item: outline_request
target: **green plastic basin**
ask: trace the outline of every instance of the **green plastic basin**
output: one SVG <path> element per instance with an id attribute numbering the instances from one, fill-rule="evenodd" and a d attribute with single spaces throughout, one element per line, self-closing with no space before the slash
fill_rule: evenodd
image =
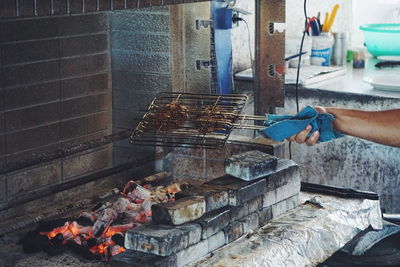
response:
<path id="1" fill-rule="evenodd" d="M 369 52 L 374 56 L 380 56 L 387 55 L 400 56 L 400 24 L 368 24 L 360 26 L 360 30 L 364 31 L 365 40 L 365 44 Z"/>

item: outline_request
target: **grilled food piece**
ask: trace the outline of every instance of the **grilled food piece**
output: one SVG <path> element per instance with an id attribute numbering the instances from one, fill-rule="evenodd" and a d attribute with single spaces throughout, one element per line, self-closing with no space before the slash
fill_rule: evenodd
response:
<path id="1" fill-rule="evenodd" d="M 224 130 L 231 127 L 229 125 L 235 121 L 235 117 L 225 110 L 224 110 L 219 106 L 209 106 L 204 109 L 196 118 L 196 126 L 200 134 L 204 134 L 211 133 L 220 130 Z"/>
<path id="2" fill-rule="evenodd" d="M 158 130 L 162 131 L 166 131 L 179 128 L 189 119 L 189 110 L 186 106 L 179 104 L 175 102 L 171 102 L 159 107 L 156 107 L 154 117 L 155 115 L 155 125 Z"/>

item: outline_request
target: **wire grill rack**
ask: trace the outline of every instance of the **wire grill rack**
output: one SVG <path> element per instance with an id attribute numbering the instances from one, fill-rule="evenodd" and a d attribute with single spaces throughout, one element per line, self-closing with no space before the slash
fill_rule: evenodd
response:
<path id="1" fill-rule="evenodd" d="M 131 144 L 158 146 L 185 147 L 198 148 L 220 148 L 224 146 L 233 128 L 251 129 L 255 129 L 256 126 L 251 125 L 247 126 L 245 122 L 246 120 L 262 119 L 257 116 L 240 115 L 247 101 L 248 97 L 242 94 L 224 95 L 214 95 L 165 92 L 156 95 L 145 114 L 133 131 L 131 137 Z"/>

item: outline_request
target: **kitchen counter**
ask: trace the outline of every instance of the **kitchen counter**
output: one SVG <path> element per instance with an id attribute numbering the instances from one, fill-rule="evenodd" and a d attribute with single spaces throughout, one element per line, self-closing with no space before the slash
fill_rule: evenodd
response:
<path id="1" fill-rule="evenodd" d="M 371 96 L 379 98 L 389 98 L 400 99 L 400 92 L 395 92 L 379 90 L 374 89 L 371 85 L 363 81 L 364 74 L 371 70 L 363 69 L 353 69 L 350 64 L 346 66 L 347 70 L 346 74 L 341 76 L 332 78 L 325 81 L 316 83 L 309 85 L 304 86 L 300 85 L 299 87 L 299 91 L 322 91 L 338 94 L 360 97 L 361 96 Z M 236 75 L 237 87 L 239 90 L 245 80 L 248 84 L 252 79 L 251 71 L 247 70 Z M 290 94 L 294 93 L 295 88 L 295 84 L 285 84 L 286 92 Z M 399 76 L 400 74 L 400 68 L 399 70 Z M 307 92 L 302 93 L 307 94 Z"/>

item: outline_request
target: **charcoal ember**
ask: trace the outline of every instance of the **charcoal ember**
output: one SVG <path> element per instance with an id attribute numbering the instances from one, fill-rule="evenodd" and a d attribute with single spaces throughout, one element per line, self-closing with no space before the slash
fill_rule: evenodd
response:
<path id="1" fill-rule="evenodd" d="M 135 202 L 140 201 L 141 204 L 144 200 L 151 198 L 151 191 L 137 184 L 136 185 L 135 189 L 128 193 L 127 196 L 132 202 Z"/>
<path id="2" fill-rule="evenodd" d="M 79 224 L 84 226 L 93 225 L 97 218 L 97 216 L 95 212 L 89 212 L 83 211 L 85 212 L 81 212 L 79 216 L 76 220 Z"/>
<path id="3" fill-rule="evenodd" d="M 35 253 L 41 251 L 42 251 L 47 248 L 50 244 L 48 237 L 45 235 L 38 234 L 40 233 L 36 231 L 29 231 L 21 240 L 22 246 L 24 251 L 28 253 Z"/>
<path id="4" fill-rule="evenodd" d="M 123 246 L 116 244 L 117 245 L 113 245 L 109 247 L 109 251 L 112 257 L 113 256 L 114 256 L 126 250 Z"/>
<path id="5" fill-rule="evenodd" d="M 89 248 L 93 247 L 98 244 L 98 242 L 97 238 L 91 238 L 87 240 L 87 245 Z"/>
<path id="6" fill-rule="evenodd" d="M 110 208 L 107 208 L 102 211 L 102 212 L 95 223 L 92 228 L 93 234 L 97 237 L 101 236 L 103 233 L 111 224 L 118 216 L 117 212 L 114 210 Z"/>
<path id="7" fill-rule="evenodd" d="M 66 247 L 62 244 L 58 244 L 54 245 L 51 245 L 44 249 L 44 253 L 45 251 L 48 255 L 53 256 L 59 255 L 65 252 L 66 251 Z"/>
<path id="8" fill-rule="evenodd" d="M 113 203 L 113 209 L 118 213 L 124 213 L 130 211 L 139 211 L 142 209 L 142 205 L 133 203 L 128 199 L 123 197 L 120 197 L 118 200 Z"/>
<path id="9" fill-rule="evenodd" d="M 80 225 L 83 226 L 93 226 L 94 222 L 94 220 L 93 222 L 90 218 L 84 217 L 79 217 L 74 220 Z"/>
<path id="10" fill-rule="evenodd" d="M 68 220 L 69 219 L 63 218 L 61 219 L 57 219 L 46 221 L 41 221 L 35 230 L 35 231 L 40 232 L 49 232 L 53 230 L 55 228 L 63 226 Z"/>
<path id="11" fill-rule="evenodd" d="M 100 257 L 90 252 L 89 248 L 87 247 L 85 247 L 75 243 L 74 241 L 69 240 L 68 242 L 67 240 L 66 246 L 68 249 L 80 256 L 88 260 L 99 260 L 100 258 Z"/>
<path id="12" fill-rule="evenodd" d="M 99 209 L 103 206 L 103 203 L 97 203 L 91 210 L 91 211 L 95 211 Z"/>
<path id="13" fill-rule="evenodd" d="M 111 237 L 113 242 L 118 245 L 122 247 L 124 247 L 125 236 L 121 233 L 116 233 L 118 234 L 115 234 Z"/>
<path id="14" fill-rule="evenodd" d="M 140 220 L 141 215 L 140 212 L 132 211 L 128 212 L 127 212 L 123 215 L 125 216 L 124 221 L 124 222 L 129 223 L 135 222 L 139 222 Z"/>
<path id="15" fill-rule="evenodd" d="M 143 206 L 142 204 L 145 213 L 147 216 L 151 216 L 151 212 L 152 202 L 150 200 L 146 200 L 143 202 Z"/>
<path id="16" fill-rule="evenodd" d="M 111 226 L 108 229 L 106 233 L 107 236 L 109 236 L 113 234 L 113 233 L 117 233 L 121 232 L 122 233 L 127 231 L 137 226 L 133 223 L 129 223 L 127 224 Z"/>
<path id="17" fill-rule="evenodd" d="M 125 194 L 126 195 L 134 190 L 136 186 L 136 183 L 132 180 L 130 181 L 128 181 L 123 190 L 123 194 Z"/>
<path id="18" fill-rule="evenodd" d="M 62 244 L 62 243 L 64 240 L 63 234 L 62 233 L 58 233 L 55 237 L 52 238 L 50 242 L 51 242 L 51 244 L 55 245 Z"/>

